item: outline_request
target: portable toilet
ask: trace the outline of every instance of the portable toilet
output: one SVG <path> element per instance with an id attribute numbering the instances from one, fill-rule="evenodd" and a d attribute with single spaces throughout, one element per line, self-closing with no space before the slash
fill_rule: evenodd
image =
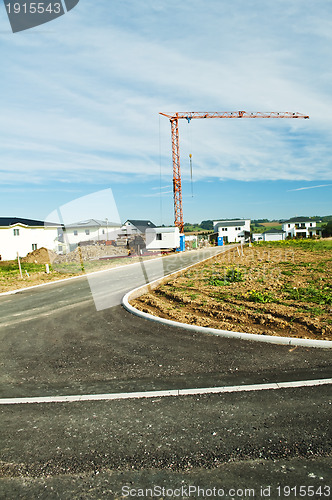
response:
<path id="1" fill-rule="evenodd" d="M 223 246 L 224 242 L 223 244 L 223 237 L 222 236 L 218 236 L 218 246 Z"/>
<path id="2" fill-rule="evenodd" d="M 185 236 L 184 234 L 180 234 L 180 246 L 179 250 L 182 251 L 186 250 L 185 249 Z"/>

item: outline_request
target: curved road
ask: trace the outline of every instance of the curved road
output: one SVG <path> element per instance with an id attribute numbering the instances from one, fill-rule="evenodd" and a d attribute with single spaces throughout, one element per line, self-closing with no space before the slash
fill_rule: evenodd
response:
<path id="1" fill-rule="evenodd" d="M 118 498 L 124 484 L 150 487 L 157 482 L 172 487 L 190 482 L 206 487 L 216 485 L 228 489 L 223 498 L 244 498 L 232 495 L 231 486 L 254 488 L 258 493 L 259 487 L 296 484 L 320 486 L 327 483 L 331 449 L 330 415 L 331 409 L 331 388 L 325 385 L 273 391 L 176 397 L 147 400 L 5 405 L 1 406 L 2 432 L 1 461 L 3 498 L 57 498 Z M 206 252 L 198 251 L 147 262 L 143 266 L 133 265 L 74 280 L 0 297 L 1 373 L 1 398 L 104 393 L 188 388 L 327 378 L 331 377 L 330 350 L 298 348 L 215 337 L 155 324 L 130 315 L 118 305 L 125 292 L 146 281 L 168 273 L 206 257 Z M 25 475 L 30 477 L 29 483 L 22 479 Z M 271 498 L 278 498 L 276 490 Z"/>

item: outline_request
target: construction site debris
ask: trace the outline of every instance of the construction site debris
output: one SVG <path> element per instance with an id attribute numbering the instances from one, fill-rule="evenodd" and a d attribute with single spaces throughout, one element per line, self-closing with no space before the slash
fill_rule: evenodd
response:
<path id="1" fill-rule="evenodd" d="M 80 262 L 80 252 L 83 260 L 84 261 L 98 260 L 102 258 L 113 257 L 126 256 L 128 255 L 128 251 L 126 247 L 120 247 L 101 245 L 86 245 L 81 247 L 77 247 L 74 251 L 64 255 L 57 255 L 53 262 L 53 264 L 61 263 Z"/>

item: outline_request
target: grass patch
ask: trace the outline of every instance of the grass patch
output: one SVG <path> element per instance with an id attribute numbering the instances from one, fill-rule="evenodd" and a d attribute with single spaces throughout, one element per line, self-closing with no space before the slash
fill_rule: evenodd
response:
<path id="1" fill-rule="evenodd" d="M 212 274 L 208 280 L 208 284 L 214 286 L 226 286 L 232 283 L 236 282 L 240 282 L 244 281 L 243 273 L 240 269 L 231 267 L 233 268 L 226 268 L 223 276 L 219 274 Z"/>
<path id="2" fill-rule="evenodd" d="M 306 288 L 300 287 L 295 287 L 285 286 L 283 291 L 287 294 L 290 299 L 306 302 L 312 302 L 321 305 L 332 305 L 332 295 L 330 286 L 326 286 L 322 289 L 318 289 L 311 286 Z"/>
<path id="3" fill-rule="evenodd" d="M 0 262 L 0 277 L 10 277 L 19 274 L 19 267 L 17 261 L 7 261 L 5 262 Z M 22 272 L 28 271 L 29 275 L 31 273 L 45 272 L 46 269 L 45 264 L 27 263 L 22 262 L 21 265 Z M 51 265 L 49 265 L 50 272 L 53 270 Z"/>
<path id="4" fill-rule="evenodd" d="M 309 239 L 296 239 L 286 240 L 271 242 L 260 242 L 254 243 L 255 248 L 256 247 L 285 248 L 303 249 L 309 251 L 321 251 L 332 250 L 332 240 L 326 240 L 322 239 L 318 240 L 314 240 L 307 238 Z"/>
<path id="5" fill-rule="evenodd" d="M 271 294 L 267 292 L 261 291 L 252 290 L 242 295 L 247 299 L 252 302 L 261 303 L 278 302 L 278 300 Z"/>

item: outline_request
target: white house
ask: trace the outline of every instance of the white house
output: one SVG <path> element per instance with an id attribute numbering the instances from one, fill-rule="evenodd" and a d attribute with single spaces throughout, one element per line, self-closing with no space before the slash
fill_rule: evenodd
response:
<path id="1" fill-rule="evenodd" d="M 145 232 L 146 238 L 146 246 L 147 250 L 166 249 L 174 249 L 180 247 L 180 233 L 178 227 L 155 227 L 153 228 L 147 228 Z"/>
<path id="2" fill-rule="evenodd" d="M 87 220 L 65 225 L 59 239 L 59 243 L 58 252 L 69 251 L 77 247 L 79 243 L 90 241 L 92 242 L 116 240 L 120 232 L 121 225 L 118 223 L 105 220 L 90 219 Z"/>
<path id="3" fill-rule="evenodd" d="M 249 241 L 250 235 L 250 219 L 245 220 L 241 219 L 234 220 L 225 220 L 213 221 L 214 231 L 216 233 L 218 233 L 218 238 L 223 238 L 223 243 L 232 242 L 244 242 Z"/>
<path id="4" fill-rule="evenodd" d="M 13 260 L 17 258 L 17 252 L 21 258 L 25 256 L 30 252 L 39 248 L 43 247 L 53 251 L 57 251 L 57 244 L 58 230 L 61 226 L 58 224 L 29 219 L 12 217 L 0 217 L 0 252 L 1 260 Z"/>
<path id="5" fill-rule="evenodd" d="M 286 232 L 286 237 L 299 238 L 306 238 L 321 235 L 321 228 L 316 227 L 316 221 L 312 221 L 305 217 L 295 217 L 285 221 L 282 225 L 282 229 Z"/>

